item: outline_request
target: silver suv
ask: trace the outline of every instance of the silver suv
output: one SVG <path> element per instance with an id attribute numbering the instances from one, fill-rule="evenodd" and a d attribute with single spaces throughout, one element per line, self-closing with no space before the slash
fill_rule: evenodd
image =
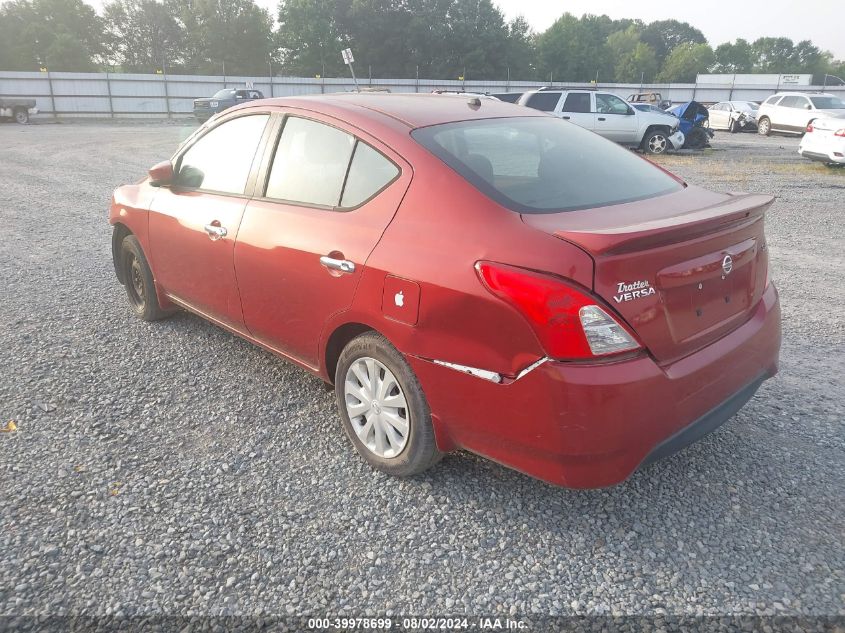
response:
<path id="1" fill-rule="evenodd" d="M 649 153 L 660 154 L 671 148 L 679 149 L 684 143 L 684 134 L 678 130 L 679 119 L 670 113 L 637 110 L 616 95 L 598 90 L 552 90 L 543 88 L 524 93 L 517 103 L 522 105 L 551 113 L 623 145 L 640 148 Z"/>
<path id="2" fill-rule="evenodd" d="M 845 117 L 845 102 L 835 95 L 823 93 L 810 94 L 795 92 L 784 92 L 771 96 L 762 103 L 757 113 L 757 120 L 758 132 L 762 135 L 769 135 L 772 131 L 803 134 L 811 121 L 821 117 Z"/>

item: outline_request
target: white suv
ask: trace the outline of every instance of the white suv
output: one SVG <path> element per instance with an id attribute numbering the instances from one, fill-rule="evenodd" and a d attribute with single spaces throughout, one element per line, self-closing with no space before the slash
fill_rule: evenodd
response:
<path id="1" fill-rule="evenodd" d="M 595 90 L 553 90 L 542 88 L 524 93 L 517 103 L 521 105 L 548 112 L 624 145 L 640 148 L 649 153 L 660 154 L 671 148 L 679 149 L 684 143 L 684 134 L 678 131 L 679 119 L 668 113 L 637 110 L 616 95 Z"/>
<path id="2" fill-rule="evenodd" d="M 758 132 L 763 135 L 768 135 L 771 131 L 803 134 L 810 122 L 820 117 L 845 117 L 845 101 L 831 94 L 820 93 L 810 94 L 795 92 L 786 92 L 774 95 L 765 100 L 759 108 L 757 115 Z"/>

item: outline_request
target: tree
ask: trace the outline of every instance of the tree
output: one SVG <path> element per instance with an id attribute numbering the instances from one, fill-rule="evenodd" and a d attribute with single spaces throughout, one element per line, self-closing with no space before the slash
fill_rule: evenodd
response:
<path id="1" fill-rule="evenodd" d="M 718 46 L 715 51 L 716 64 L 714 68 L 714 72 L 727 73 L 749 73 L 753 70 L 754 64 L 754 57 L 751 46 L 748 41 L 738 37 L 735 43 L 726 42 Z"/>
<path id="2" fill-rule="evenodd" d="M 184 66 L 189 70 L 201 73 L 224 73 L 228 75 L 266 75 L 269 71 L 273 52 L 272 19 L 266 10 L 257 6 L 253 0 L 169 0 L 168 7 L 181 24 L 185 35 L 185 42 L 182 55 Z"/>
<path id="3" fill-rule="evenodd" d="M 508 25 L 507 52 L 507 66 L 510 77 L 519 80 L 527 80 L 536 77 L 536 36 L 532 31 L 526 20 L 521 16 L 517 16 Z"/>
<path id="4" fill-rule="evenodd" d="M 153 0 L 115 0 L 104 7 L 104 21 L 111 61 L 125 71 L 147 73 L 154 72 L 159 69 L 172 70 L 183 65 L 186 35 L 183 27 L 174 14 L 172 5 L 166 5 Z"/>
<path id="5" fill-rule="evenodd" d="M 645 78 L 652 80 L 656 74 L 659 66 L 654 50 L 640 40 L 640 28 L 636 25 L 631 25 L 627 29 L 613 33 L 607 38 L 607 46 L 615 63 L 614 70 L 614 81 L 622 83 L 631 83 L 638 82 Z"/>
<path id="6" fill-rule="evenodd" d="M 507 66 L 507 49 L 509 32 L 502 13 L 490 0 L 454 0 L 447 14 L 449 28 L 446 46 L 447 53 L 444 69 L 447 77 L 467 76 L 478 78 L 486 76 L 504 78 Z"/>
<path id="7" fill-rule="evenodd" d="M 783 37 L 760 37 L 751 44 L 755 62 L 754 71 L 761 73 L 791 73 L 796 72 L 794 61 L 794 46 L 791 39 Z"/>
<path id="8" fill-rule="evenodd" d="M 585 15 L 580 19 L 566 12 L 542 34 L 537 39 L 539 70 L 543 79 L 551 76 L 556 81 L 589 81 L 598 78 L 606 81 L 612 79 L 614 63 L 605 44 L 607 37 L 613 32 L 628 26 L 631 22 L 615 22 L 606 16 Z"/>
<path id="9" fill-rule="evenodd" d="M 280 0 L 278 16 L 279 26 L 275 37 L 281 54 L 281 63 L 285 72 L 293 75 L 338 74 L 343 69 L 340 53 L 347 41 L 341 32 L 343 26 L 348 20 L 347 16 L 351 8 L 351 2 L 344 0 L 340 2 L 330 2 L 326 0 Z"/>
<path id="10" fill-rule="evenodd" d="M 706 44 L 707 40 L 701 31 L 687 23 L 673 19 L 651 22 L 643 28 L 640 39 L 654 50 L 659 63 L 663 63 L 671 51 L 682 44 Z"/>
<path id="11" fill-rule="evenodd" d="M 715 62 L 715 54 L 709 45 L 687 43 L 676 46 L 669 54 L 657 79 L 661 82 L 674 83 L 691 83 L 695 81 L 697 74 L 707 72 Z"/>
<path id="12" fill-rule="evenodd" d="M 15 0 L 0 6 L 0 64 L 4 70 L 36 70 L 46 65 L 53 70 L 84 71 L 94 69 L 96 62 L 104 51 L 104 39 L 102 22 L 92 8 L 81 0 Z"/>

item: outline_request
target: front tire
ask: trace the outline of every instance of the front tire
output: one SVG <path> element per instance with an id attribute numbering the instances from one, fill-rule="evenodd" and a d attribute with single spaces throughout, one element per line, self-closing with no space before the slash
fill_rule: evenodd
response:
<path id="1" fill-rule="evenodd" d="M 403 356 L 380 334 L 369 332 L 354 339 L 345 347 L 339 358 L 335 374 L 335 386 L 340 416 L 344 430 L 361 457 L 375 469 L 397 477 L 407 477 L 423 472 L 438 462 L 443 455 L 437 448 L 429 407 L 419 382 Z"/>
<path id="2" fill-rule="evenodd" d="M 758 122 L 758 134 L 765 136 L 769 136 L 771 132 L 771 123 L 769 117 L 762 117 Z"/>
<path id="3" fill-rule="evenodd" d="M 665 153 L 671 145 L 668 136 L 664 131 L 656 130 L 647 134 L 642 145 L 645 152 L 657 155 Z"/>
<path id="4" fill-rule="evenodd" d="M 24 124 L 28 123 L 29 119 L 29 115 L 27 109 L 19 108 L 14 111 L 14 117 L 16 122 L 20 124 Z"/>
<path id="5" fill-rule="evenodd" d="M 173 312 L 162 309 L 159 303 L 151 270 L 138 240 L 134 235 L 128 235 L 122 240 L 120 255 L 122 278 L 129 302 L 136 316 L 146 321 L 153 321 L 168 317 Z"/>

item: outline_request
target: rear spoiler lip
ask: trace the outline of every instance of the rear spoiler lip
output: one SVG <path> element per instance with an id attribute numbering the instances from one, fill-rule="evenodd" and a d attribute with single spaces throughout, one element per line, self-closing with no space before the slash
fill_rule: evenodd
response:
<path id="1" fill-rule="evenodd" d="M 755 222 L 762 217 L 774 201 L 774 196 L 760 194 L 732 194 L 725 201 L 716 204 L 666 217 L 625 225 L 583 230 L 560 230 L 553 232 L 554 236 L 577 246 L 594 256 L 618 254 L 675 243 L 742 224 Z"/>

